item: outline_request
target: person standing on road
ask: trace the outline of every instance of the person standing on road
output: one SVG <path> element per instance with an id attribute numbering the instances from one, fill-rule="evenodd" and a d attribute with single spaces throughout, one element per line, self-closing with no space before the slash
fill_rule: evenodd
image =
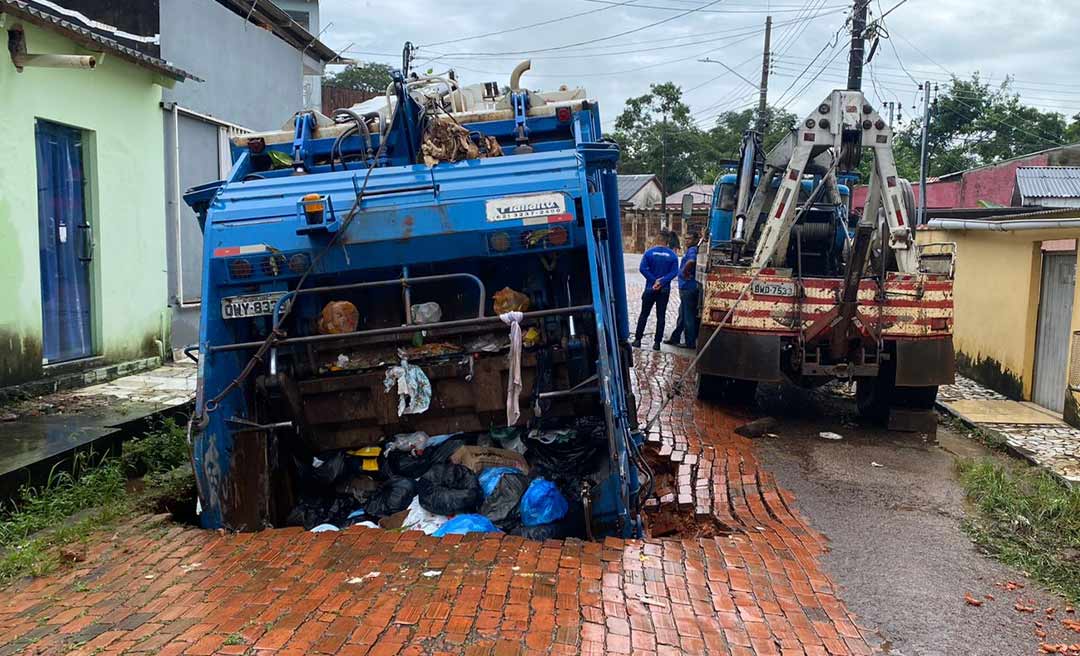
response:
<path id="1" fill-rule="evenodd" d="M 671 282 L 678 273 L 678 256 L 667 244 L 670 236 L 664 231 L 658 235 L 653 246 L 646 251 L 638 268 L 645 279 L 645 288 L 641 300 L 641 312 L 637 322 L 633 347 L 640 348 L 642 338 L 650 313 L 655 305 L 656 311 L 656 326 L 653 350 L 658 351 L 663 337 Z"/>
<path id="2" fill-rule="evenodd" d="M 678 278 L 678 283 L 680 302 L 677 324 L 669 338 L 665 343 L 678 346 L 681 338 L 685 332 L 685 348 L 695 348 L 698 329 L 697 308 L 699 287 L 696 278 L 696 263 L 699 239 L 696 234 L 690 234 L 687 239 L 689 246 L 680 263 Z"/>

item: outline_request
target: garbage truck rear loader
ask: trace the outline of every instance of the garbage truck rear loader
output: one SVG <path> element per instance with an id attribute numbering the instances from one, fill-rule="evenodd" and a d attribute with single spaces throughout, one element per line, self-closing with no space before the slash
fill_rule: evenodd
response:
<path id="1" fill-rule="evenodd" d="M 627 313 L 615 172 L 619 149 L 602 139 L 597 105 L 580 88 L 544 93 L 520 89 L 519 78 L 527 63 L 516 70 L 508 92 L 495 83 L 463 87 L 449 76 L 395 76 L 385 96 L 326 116 L 301 111 L 279 132 L 241 135 L 233 139 L 234 167 L 228 179 L 189 190 L 184 199 L 199 213 L 205 241 L 197 405 L 191 435 L 203 526 L 247 530 L 283 525 L 309 489 L 313 465 L 344 453 L 360 476 L 385 477 L 386 441 L 406 433 L 456 434 L 483 446 L 496 434 L 516 431 L 528 461 L 543 450 L 548 470 L 562 469 L 564 494 L 583 509 L 583 535 L 639 535 L 640 458 L 634 399 L 628 385 Z"/>

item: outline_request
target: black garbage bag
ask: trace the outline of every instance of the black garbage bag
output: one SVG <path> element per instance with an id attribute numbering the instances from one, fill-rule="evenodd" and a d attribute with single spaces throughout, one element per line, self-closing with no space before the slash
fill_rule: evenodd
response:
<path id="1" fill-rule="evenodd" d="M 519 525 L 511 530 L 510 534 L 523 537 L 530 540 L 541 541 L 549 539 L 561 539 L 567 537 L 566 526 L 561 522 L 552 522 L 554 523 L 543 524 L 532 526 Z"/>
<path id="2" fill-rule="evenodd" d="M 474 512 L 480 506 L 483 496 L 481 487 L 475 474 L 465 466 L 446 463 L 440 463 L 432 466 L 416 483 L 421 507 L 430 512 L 440 515 L 451 515 Z"/>
<path id="3" fill-rule="evenodd" d="M 341 475 L 345 468 L 344 452 L 339 450 L 321 453 L 310 461 L 304 469 L 307 479 L 313 484 L 322 488 L 330 488 Z"/>
<path id="4" fill-rule="evenodd" d="M 534 440 L 527 440 L 528 447 L 526 458 L 530 466 L 530 474 L 543 477 L 561 484 L 578 481 L 599 469 L 603 465 L 600 461 L 607 457 L 606 441 L 594 439 L 591 433 L 579 433 L 576 438 L 565 442 L 555 442 L 547 444 Z"/>
<path id="5" fill-rule="evenodd" d="M 480 514 L 484 515 L 503 531 L 509 531 L 521 523 L 519 504 L 522 496 L 529 485 L 529 479 L 525 474 L 518 472 L 506 472 L 501 475 L 492 491 L 483 502 L 480 508 Z"/>
<path id="6" fill-rule="evenodd" d="M 403 511 L 409 506 L 416 494 L 417 486 L 413 479 L 402 477 L 391 477 L 380 485 L 379 487 L 369 499 L 364 509 L 367 515 L 381 518 Z"/>
<path id="7" fill-rule="evenodd" d="M 402 476 L 415 479 L 421 477 L 434 465 L 448 462 L 453 453 L 466 444 L 460 439 L 449 439 L 439 444 L 425 449 L 415 456 L 406 451 L 391 451 L 386 457 L 387 466 L 393 475 Z"/>
<path id="8" fill-rule="evenodd" d="M 302 526 L 307 530 L 321 524 L 332 524 L 338 526 L 346 525 L 348 516 L 356 507 L 351 496 L 304 496 L 294 507 L 286 519 L 286 526 Z"/>

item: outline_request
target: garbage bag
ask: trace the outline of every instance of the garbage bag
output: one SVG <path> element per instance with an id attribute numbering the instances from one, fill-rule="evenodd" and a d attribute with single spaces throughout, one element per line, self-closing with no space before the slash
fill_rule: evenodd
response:
<path id="1" fill-rule="evenodd" d="M 324 523 L 316 526 L 309 530 L 314 533 L 328 532 L 335 532 L 340 530 L 337 526 L 328 523 Z"/>
<path id="2" fill-rule="evenodd" d="M 528 477 L 521 472 L 511 469 L 501 473 L 497 476 L 488 476 L 488 482 L 495 478 L 495 483 L 480 507 L 480 513 L 492 521 L 495 525 L 504 530 L 509 530 L 521 524 L 519 505 L 523 495 L 530 485 Z M 509 468 L 494 468 L 487 472 L 502 470 Z"/>
<path id="3" fill-rule="evenodd" d="M 432 302 L 427 302 L 411 306 L 412 320 L 414 324 L 422 324 L 435 323 L 440 321 L 442 316 L 441 309 L 438 303 Z"/>
<path id="4" fill-rule="evenodd" d="M 311 480 L 316 484 L 322 487 L 331 487 L 344 470 L 345 466 L 344 452 L 340 451 L 334 451 L 332 452 L 324 453 L 312 458 L 310 471 Z"/>
<path id="5" fill-rule="evenodd" d="M 395 387 L 399 398 L 397 412 L 399 417 L 405 414 L 419 414 L 425 412 L 429 407 L 432 391 L 430 381 L 421 368 L 415 365 L 409 364 L 407 360 L 402 359 L 399 364 L 389 367 L 386 371 L 384 381 L 384 390 L 388 392 Z"/>
<path id="6" fill-rule="evenodd" d="M 454 464 L 441 463 L 433 465 L 417 482 L 420 505 L 425 509 L 438 515 L 453 515 L 475 511 L 480 505 L 482 498 L 482 490 L 475 474 L 466 467 Z"/>
<path id="7" fill-rule="evenodd" d="M 431 445 L 442 436 L 429 439 L 426 448 L 414 455 L 406 451 L 393 451 L 387 454 L 387 466 L 392 474 L 416 479 L 422 476 L 434 465 L 448 462 L 453 454 L 460 448 L 465 445 L 464 441 L 459 439 L 449 439 Z"/>
<path id="8" fill-rule="evenodd" d="M 410 433 L 404 433 L 395 435 L 393 440 L 386 443 L 383 451 L 388 454 L 395 451 L 403 451 L 415 454 L 422 451 L 430 439 L 426 432 L 420 431 Z"/>
<path id="9" fill-rule="evenodd" d="M 601 460 L 607 458 L 606 443 L 601 433 L 600 439 L 596 439 L 593 434 L 578 432 L 575 438 L 565 441 L 554 441 L 547 443 L 529 439 L 526 455 L 533 473 L 557 482 L 577 482 L 601 468 Z"/>
<path id="10" fill-rule="evenodd" d="M 485 498 L 491 495 L 501 478 L 503 474 L 512 473 L 524 473 L 514 467 L 490 467 L 485 469 L 479 474 L 478 479 L 484 494 Z"/>
<path id="11" fill-rule="evenodd" d="M 376 517 L 382 517 L 394 514 L 405 510 L 416 495 L 416 484 L 412 479 L 403 477 L 392 477 L 383 483 L 370 498 L 365 508 L 367 514 Z"/>
<path id="12" fill-rule="evenodd" d="M 543 541 L 549 539 L 561 539 L 569 536 L 568 535 L 565 527 L 560 521 L 532 526 L 519 525 L 510 530 L 511 535 L 523 537 L 530 540 L 539 541 Z"/>
<path id="13" fill-rule="evenodd" d="M 461 514 L 449 520 L 432 534 L 436 537 L 441 537 L 453 534 L 463 534 L 480 532 L 483 533 L 496 533 L 501 531 L 487 518 L 482 515 L 472 514 Z"/>
<path id="14" fill-rule="evenodd" d="M 355 305 L 347 301 L 331 301 L 325 305 L 320 314 L 317 327 L 320 334 L 339 334 L 355 332 L 359 322 L 359 314 Z"/>
<path id="15" fill-rule="evenodd" d="M 348 516 L 355 508 L 356 501 L 350 495 L 330 496 L 307 495 L 302 497 L 286 518 L 286 526 L 303 526 L 306 531 L 321 524 L 332 524 L 336 526 L 346 525 L 348 521 Z"/>
<path id="16" fill-rule="evenodd" d="M 519 292 L 508 287 L 502 289 L 494 293 L 493 298 L 493 306 L 495 314 L 500 315 L 511 311 L 523 312 L 528 311 L 530 304 L 530 299 L 526 294 Z"/>
<path id="17" fill-rule="evenodd" d="M 564 517 L 568 510 L 568 503 L 555 484 L 550 481 L 541 478 L 533 480 L 521 498 L 520 511 L 522 522 L 525 526 L 534 526 L 554 522 Z"/>
<path id="18" fill-rule="evenodd" d="M 419 498 L 414 498 L 408 508 L 408 513 L 401 525 L 401 528 L 407 530 L 418 530 L 430 536 L 450 519 L 446 516 L 434 514 L 424 509 L 419 503 Z"/>

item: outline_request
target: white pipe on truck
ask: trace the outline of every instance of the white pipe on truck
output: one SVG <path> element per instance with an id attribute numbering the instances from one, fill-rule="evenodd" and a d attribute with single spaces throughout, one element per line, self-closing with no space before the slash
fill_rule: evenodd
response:
<path id="1" fill-rule="evenodd" d="M 931 220 L 926 224 L 929 229 L 952 230 L 973 230 L 1006 232 L 1013 231 L 1064 228 L 1080 229 L 1080 218 L 1062 219 L 1026 219 L 1004 220 L 946 219 L 936 218 Z"/>

